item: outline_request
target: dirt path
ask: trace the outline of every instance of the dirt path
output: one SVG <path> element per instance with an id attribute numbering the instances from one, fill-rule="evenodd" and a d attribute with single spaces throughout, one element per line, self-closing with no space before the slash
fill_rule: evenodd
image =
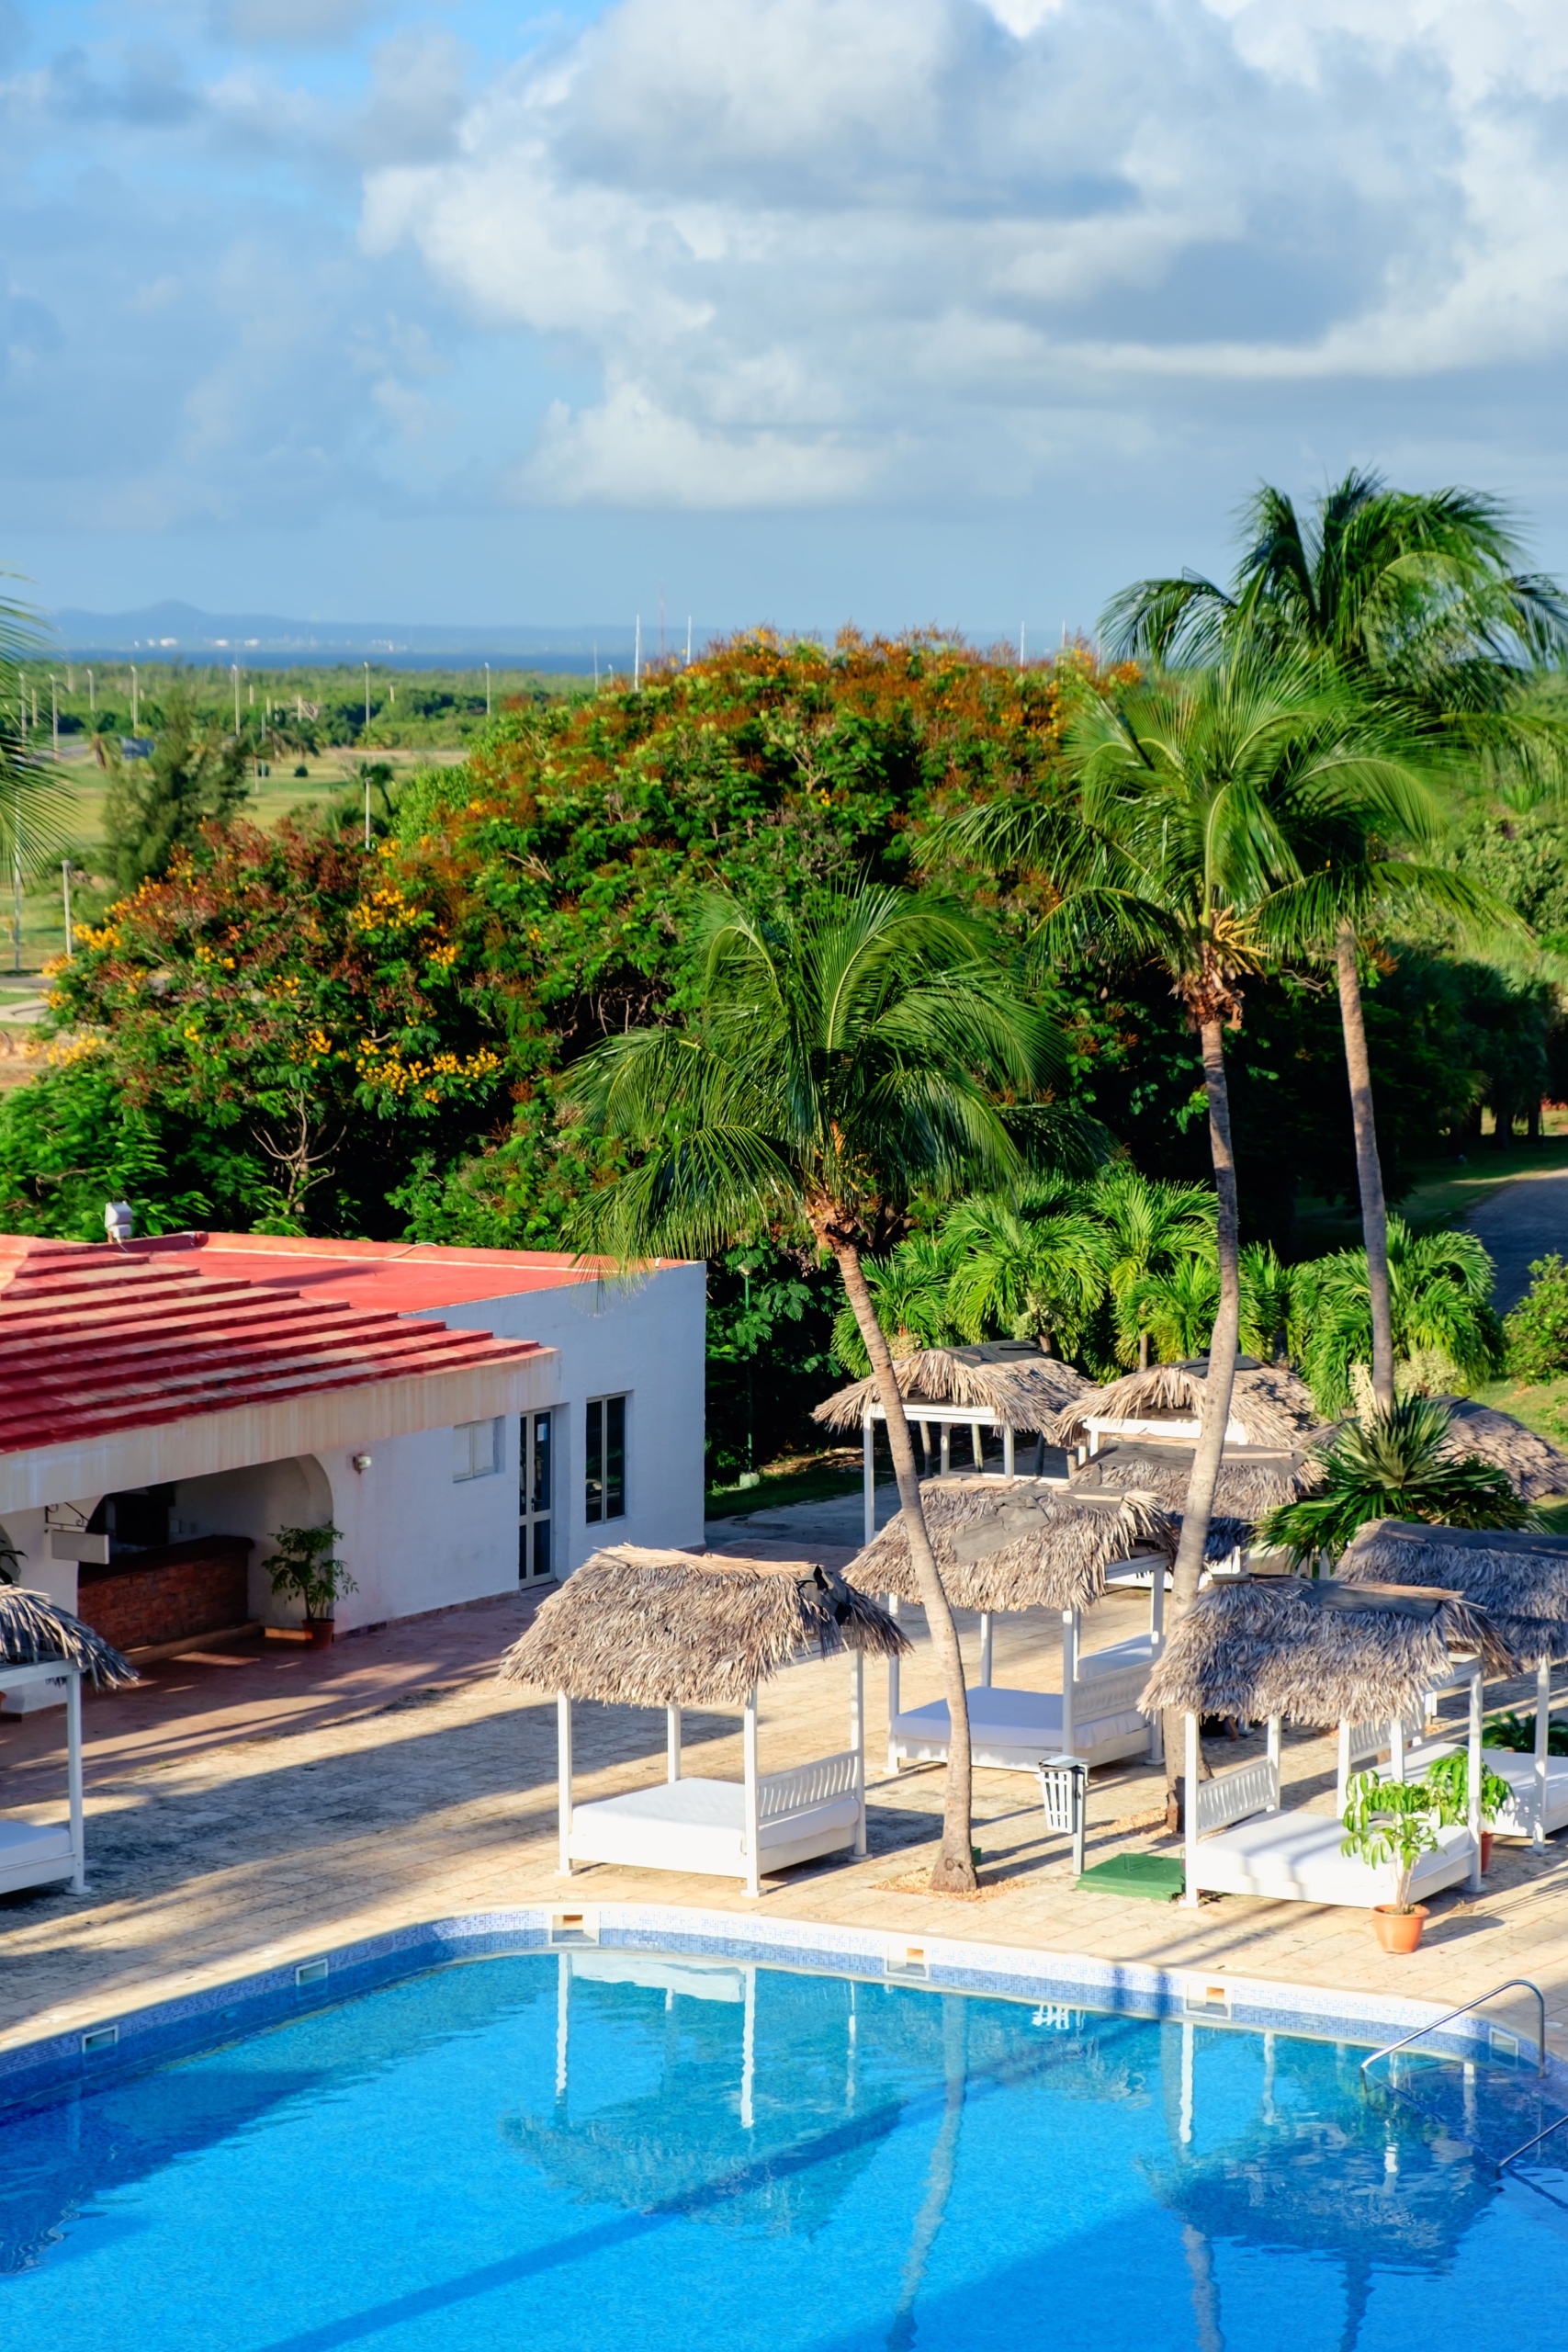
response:
<path id="1" fill-rule="evenodd" d="M 1466 1214 L 1463 1225 L 1484 1243 L 1496 1267 L 1495 1304 L 1499 1314 L 1506 1314 L 1529 1286 L 1531 1261 L 1555 1251 L 1568 1256 L 1568 1170 L 1544 1170 L 1514 1179 Z"/>

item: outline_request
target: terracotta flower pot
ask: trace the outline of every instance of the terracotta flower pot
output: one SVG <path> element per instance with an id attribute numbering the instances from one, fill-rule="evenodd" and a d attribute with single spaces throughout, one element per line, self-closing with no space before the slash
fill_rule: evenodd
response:
<path id="1" fill-rule="evenodd" d="M 1404 1913 L 1393 1905 L 1382 1905 L 1373 1906 L 1371 1914 L 1375 1933 L 1383 1951 L 1390 1953 L 1406 1955 L 1415 1951 L 1420 1942 L 1425 1923 L 1429 1914 L 1427 1906 L 1418 1905 Z"/>
<path id="2" fill-rule="evenodd" d="M 1494 1832 L 1488 1829 L 1483 1829 L 1481 1836 L 1481 1869 L 1483 1875 L 1491 1869 L 1494 1840 Z"/>
<path id="3" fill-rule="evenodd" d="M 330 1646 L 333 1643 L 335 1633 L 335 1621 L 331 1617 L 316 1617 L 306 1615 L 305 1627 L 313 1646 Z"/>

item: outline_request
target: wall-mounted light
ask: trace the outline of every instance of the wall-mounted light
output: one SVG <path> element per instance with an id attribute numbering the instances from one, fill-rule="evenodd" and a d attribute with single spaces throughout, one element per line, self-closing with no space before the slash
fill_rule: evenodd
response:
<path id="1" fill-rule="evenodd" d="M 351 1456 L 352 1465 L 357 1473 L 362 1475 L 369 1470 L 372 1465 L 373 1458 L 369 1452 L 357 1453 Z"/>

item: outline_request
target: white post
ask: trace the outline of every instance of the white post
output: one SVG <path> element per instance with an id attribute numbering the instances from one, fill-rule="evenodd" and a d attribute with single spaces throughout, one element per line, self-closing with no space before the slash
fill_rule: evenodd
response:
<path id="1" fill-rule="evenodd" d="M 1478 1663 L 1472 1673 L 1470 1687 L 1469 1749 L 1468 1758 L 1468 1826 L 1473 1843 L 1472 1863 L 1468 1886 L 1471 1893 L 1482 1892 L 1483 1884 L 1481 1864 L 1481 1838 L 1482 1834 L 1481 1789 L 1483 1764 L 1483 1670 Z"/>
<path id="2" fill-rule="evenodd" d="M 667 1708 L 667 1780 L 671 1782 L 680 1781 L 682 1776 L 682 1710 L 677 1706 L 671 1705 Z"/>
<path id="3" fill-rule="evenodd" d="M 940 1425 L 940 1467 L 942 1475 L 946 1476 L 951 1472 L 951 1447 L 952 1423 L 944 1419 Z"/>
<path id="4" fill-rule="evenodd" d="M 747 1866 L 746 1894 L 753 1899 L 761 1897 L 759 1835 L 760 1831 L 759 1805 L 758 1733 L 757 1694 L 754 1687 L 745 1705 L 743 1726 L 745 1853 Z"/>
<path id="5" fill-rule="evenodd" d="M 72 1893 L 85 1893 L 83 1748 L 82 1725 L 82 1677 L 80 1669 L 73 1668 L 67 1675 L 67 1721 L 70 1829 L 74 1869 L 70 1883 Z"/>
<path id="6" fill-rule="evenodd" d="M 558 1874 L 570 1877 L 572 1867 L 569 1853 L 572 1812 L 572 1731 L 570 1696 L 564 1692 L 558 1692 Z"/>
<path id="7" fill-rule="evenodd" d="M 982 1611 L 980 1617 L 980 1652 L 979 1682 L 982 1688 L 991 1688 L 993 1676 L 993 1617 L 990 1611 Z"/>
<path id="8" fill-rule="evenodd" d="M 1184 1717 L 1184 1794 L 1183 1808 L 1185 1884 L 1182 1901 L 1185 1907 L 1198 1907 L 1197 1802 L 1199 1784 L 1199 1727 L 1197 1714 L 1189 1711 Z"/>
<path id="9" fill-rule="evenodd" d="M 1156 1563 L 1151 1582 L 1150 1632 L 1154 1649 L 1156 1654 L 1163 1645 L 1163 1634 L 1165 1611 L 1167 1565 L 1162 1555 Z"/>
<path id="10" fill-rule="evenodd" d="M 1275 1802 L 1270 1810 L 1278 1811 L 1280 1807 L 1280 1778 L 1281 1763 L 1281 1718 L 1276 1714 L 1267 1720 L 1267 1757 L 1274 1770 Z"/>
<path id="11" fill-rule="evenodd" d="M 984 1460 L 979 1420 L 972 1419 L 969 1424 L 971 1434 L 971 1450 L 974 1467 L 977 1470 L 983 1469 Z"/>
<path id="12" fill-rule="evenodd" d="M 745 1968 L 744 1989 L 742 2069 L 739 2120 L 743 2130 L 751 2131 L 754 2120 L 755 2027 L 756 1972 L 755 1963 Z"/>
<path id="13" fill-rule="evenodd" d="M 866 1790 L 864 1717 L 863 1654 L 858 1647 L 852 1651 L 851 1698 L 851 1747 L 855 1758 L 856 1793 L 857 1812 L 854 1851 L 857 1858 L 863 1858 L 867 1851 Z"/>
<path id="14" fill-rule="evenodd" d="M 874 1426 L 871 1406 L 867 1404 L 863 1419 L 863 1544 L 869 1547 L 875 1534 L 874 1487 Z"/>
<path id="15" fill-rule="evenodd" d="M 888 1745 L 887 1753 L 887 1771 L 896 1776 L 899 1770 L 899 1758 L 897 1745 L 896 1720 L 901 1710 L 901 1658 L 896 1654 L 889 1657 L 887 1667 Z M 886 1595 L 885 1604 L 890 1616 L 897 1622 L 899 1614 L 899 1604 L 897 1596 Z"/>
<path id="16" fill-rule="evenodd" d="M 1532 1847 L 1542 1849 L 1546 1840 L 1545 1823 L 1548 1790 L 1551 1687 L 1551 1658 L 1543 1655 L 1538 1662 L 1534 1756 L 1534 1773 L 1536 1805 L 1531 1838 Z"/>
<path id="17" fill-rule="evenodd" d="M 1390 1774 L 1392 1779 L 1402 1782 L 1405 1777 L 1405 1753 L 1404 1726 L 1403 1718 L 1395 1718 L 1390 1724 Z"/>
<path id="18" fill-rule="evenodd" d="M 1010 1478 L 1015 1475 L 1015 1432 L 1009 1425 L 1002 1430 L 1003 1463 L 1003 1474 Z"/>
<path id="19" fill-rule="evenodd" d="M 1075 1690 L 1077 1662 L 1078 1612 L 1075 1609 L 1063 1611 L 1062 1665 L 1062 1751 L 1069 1755 L 1076 1753 Z"/>

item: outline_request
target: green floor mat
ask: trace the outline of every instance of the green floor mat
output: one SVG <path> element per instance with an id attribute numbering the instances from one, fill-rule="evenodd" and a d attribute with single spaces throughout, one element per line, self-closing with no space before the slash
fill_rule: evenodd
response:
<path id="1" fill-rule="evenodd" d="M 1128 1852 L 1096 1863 L 1084 1871 L 1075 1881 L 1075 1888 L 1166 1902 L 1184 1891 L 1184 1865 L 1179 1860 L 1145 1852 Z"/>

